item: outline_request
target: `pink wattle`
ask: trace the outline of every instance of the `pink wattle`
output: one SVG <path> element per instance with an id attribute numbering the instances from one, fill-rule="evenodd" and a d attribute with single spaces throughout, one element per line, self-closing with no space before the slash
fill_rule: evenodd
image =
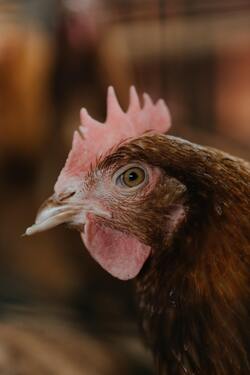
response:
<path id="1" fill-rule="evenodd" d="M 151 248 L 130 235 L 97 223 L 94 218 L 89 218 L 85 226 L 85 231 L 81 235 L 85 245 L 93 258 L 107 271 L 113 276 L 123 280 L 128 280 L 137 276 L 144 264 L 150 253 Z"/>

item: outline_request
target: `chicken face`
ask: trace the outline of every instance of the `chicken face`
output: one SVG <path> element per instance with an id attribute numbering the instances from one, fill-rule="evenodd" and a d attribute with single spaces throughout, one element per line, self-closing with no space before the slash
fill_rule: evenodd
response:
<path id="1" fill-rule="evenodd" d="M 170 239 L 178 226 L 185 216 L 183 201 L 185 190 L 184 186 L 175 179 L 168 176 L 163 169 L 149 163 L 142 147 L 140 153 L 140 157 L 133 152 L 135 141 L 118 149 L 99 162 L 96 167 L 88 172 L 84 178 L 75 178 L 74 182 L 70 181 L 45 202 L 38 214 L 35 225 L 27 230 L 27 234 L 32 234 L 65 222 L 79 230 L 83 241 L 92 256 L 100 265 L 114 276 L 124 280 L 135 277 L 140 271 L 149 256 L 154 249 L 152 244 L 159 243 L 155 238 L 161 239 L 165 241 Z"/>

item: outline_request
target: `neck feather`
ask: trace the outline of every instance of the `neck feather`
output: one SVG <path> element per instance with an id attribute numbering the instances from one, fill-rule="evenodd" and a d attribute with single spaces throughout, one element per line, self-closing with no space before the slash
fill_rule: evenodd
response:
<path id="1" fill-rule="evenodd" d="M 184 162 L 177 162 L 174 148 L 180 141 L 170 137 L 170 144 L 173 148 L 172 154 L 168 148 L 167 169 L 189 187 L 190 213 L 186 223 L 175 236 L 170 246 L 166 247 L 163 243 L 155 247 L 152 256 L 137 281 L 137 289 L 142 320 L 142 327 L 149 345 L 153 350 L 159 374 L 232 374 L 246 374 L 250 372 L 249 357 L 250 345 L 248 328 L 250 324 L 249 312 L 250 308 L 249 266 L 250 244 L 250 229 L 249 225 L 250 209 L 250 190 L 249 181 L 250 171 L 246 163 L 215 150 L 202 148 L 194 151 L 188 143 L 184 143 L 185 154 L 189 156 L 189 161 L 196 162 L 196 168 L 191 163 L 188 171 Z"/>

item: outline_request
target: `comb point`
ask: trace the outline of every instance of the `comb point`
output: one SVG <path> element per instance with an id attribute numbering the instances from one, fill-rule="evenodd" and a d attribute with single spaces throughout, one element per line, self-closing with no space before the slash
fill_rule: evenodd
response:
<path id="1" fill-rule="evenodd" d="M 100 122 L 96 120 L 91 117 L 85 107 L 80 110 L 80 122 L 81 126 L 85 127 L 94 126 L 98 126 L 102 124 Z"/>
<path id="2" fill-rule="evenodd" d="M 124 115 L 124 113 L 120 106 L 114 89 L 113 86 L 109 86 L 108 88 L 107 99 L 107 116 L 106 123 L 113 122 L 113 119 Z"/>
<path id="3" fill-rule="evenodd" d="M 143 96 L 144 104 L 144 108 L 149 107 L 153 107 L 153 102 L 149 95 L 146 93 L 144 93 Z"/>
<path id="4" fill-rule="evenodd" d="M 130 100 L 128 110 L 128 112 L 136 112 L 140 110 L 141 108 L 140 102 L 135 86 L 132 85 L 130 88 Z"/>
<path id="5" fill-rule="evenodd" d="M 88 110 L 87 112 L 86 108 L 81 108 L 80 111 L 80 122 L 82 126 L 84 126 L 88 117 L 89 117 Z"/>
<path id="6" fill-rule="evenodd" d="M 156 103 L 155 107 L 156 105 L 156 109 L 157 108 L 166 114 L 170 119 L 170 113 L 168 108 L 164 100 L 163 99 L 159 99 Z"/>

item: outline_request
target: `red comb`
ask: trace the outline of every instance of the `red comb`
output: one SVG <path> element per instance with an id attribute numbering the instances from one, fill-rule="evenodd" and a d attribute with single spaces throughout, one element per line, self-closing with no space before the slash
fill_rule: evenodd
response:
<path id="1" fill-rule="evenodd" d="M 130 89 L 130 104 L 126 113 L 121 108 L 116 97 L 113 87 L 108 87 L 107 104 L 107 117 L 105 123 L 101 123 L 91 118 L 86 109 L 81 109 L 80 114 L 81 124 L 79 128 L 79 132 L 75 131 L 73 139 L 73 144 L 65 165 L 59 176 L 54 190 L 58 191 L 70 177 L 79 177 L 83 176 L 101 155 L 105 155 L 111 148 L 129 139 L 138 137 L 149 131 L 156 133 L 163 133 L 167 132 L 171 125 L 171 121 L 169 112 L 165 103 L 161 98 L 155 105 L 148 94 L 143 94 L 144 102 L 143 108 L 141 106 L 137 93 L 133 85 Z"/>

